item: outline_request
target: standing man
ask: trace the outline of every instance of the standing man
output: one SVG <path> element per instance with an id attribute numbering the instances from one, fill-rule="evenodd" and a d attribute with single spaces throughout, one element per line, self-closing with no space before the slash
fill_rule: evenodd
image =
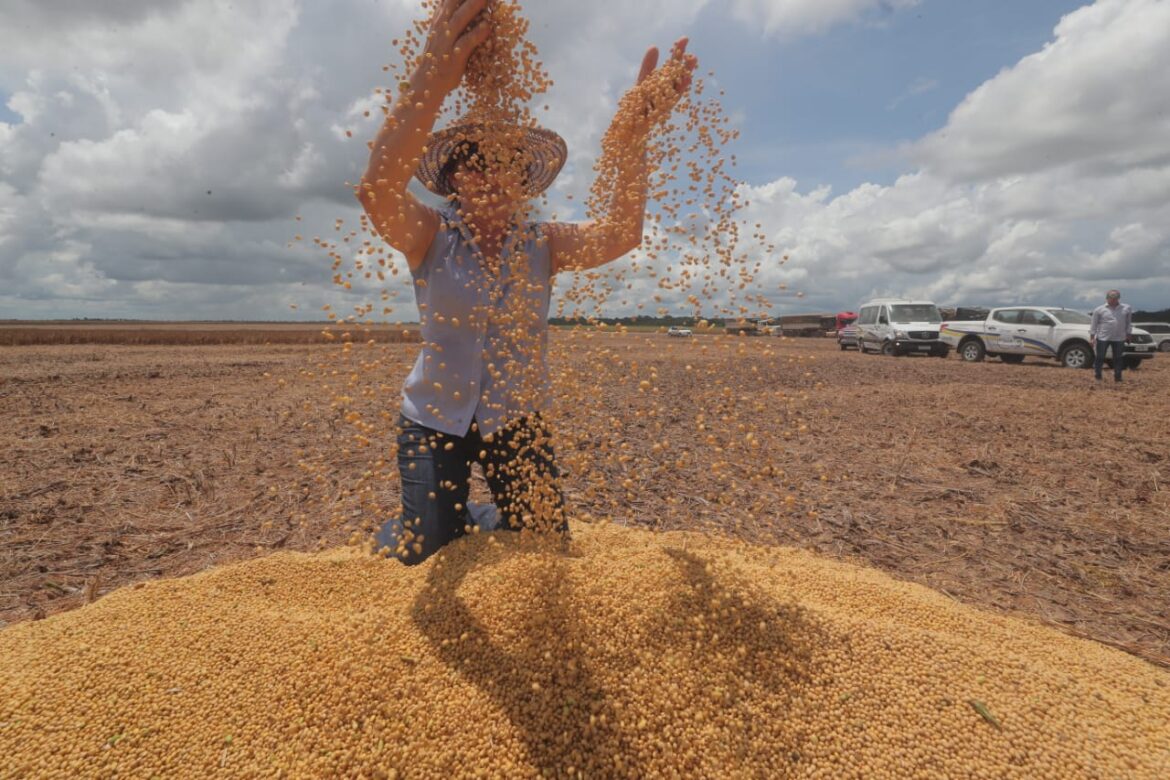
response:
<path id="1" fill-rule="evenodd" d="M 1090 339 L 1095 351 L 1094 367 L 1096 381 L 1102 380 L 1102 370 L 1107 351 L 1112 349 L 1112 361 L 1115 382 L 1121 382 L 1124 362 L 1124 348 L 1132 333 L 1132 309 L 1129 305 L 1120 303 L 1120 292 L 1115 289 L 1106 292 L 1106 303 L 1098 307 L 1092 312 L 1090 328 Z"/>

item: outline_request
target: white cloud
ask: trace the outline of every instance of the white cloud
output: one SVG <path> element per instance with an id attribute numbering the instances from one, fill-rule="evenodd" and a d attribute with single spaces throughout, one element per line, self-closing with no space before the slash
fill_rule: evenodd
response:
<path id="1" fill-rule="evenodd" d="M 115 284 L 85 259 L 91 247 L 76 241 L 63 241 L 51 250 L 31 252 L 23 255 L 17 269 L 22 281 L 22 291 L 25 296 L 36 299 L 100 300 Z"/>
<path id="2" fill-rule="evenodd" d="M 822 190 L 804 197 L 790 179 L 751 189 L 753 219 L 761 220 L 795 267 L 809 267 L 816 284 L 827 288 L 836 302 L 847 303 L 878 293 L 926 295 L 948 303 L 991 303 L 1026 300 L 1072 303 L 1096 301 L 1108 286 L 1119 285 L 1156 307 L 1170 302 L 1170 4 L 1159 0 L 1102 0 L 1063 18 L 1050 44 L 981 85 L 956 108 L 946 125 L 909 149 L 922 168 L 888 186 L 866 185 L 830 200 Z"/>
<path id="3" fill-rule="evenodd" d="M 380 68 L 398 57 L 390 42 L 418 11 L 418 2 L 266 0 L 8 0 L 0 33 L 0 87 L 20 122 L 0 125 L 0 308 L 10 316 L 289 316 L 288 302 L 304 295 L 301 311 L 317 317 L 323 301 L 345 310 L 358 300 L 328 288 L 327 260 L 318 252 L 284 247 L 294 233 L 326 233 L 337 216 L 354 226 L 358 211 L 344 182 L 359 176 L 380 112 L 370 90 L 391 80 Z M 1022 297 L 1094 301 L 1102 285 L 1137 283 L 1160 304 L 1170 298 L 1170 8 L 1164 0 L 1101 0 L 1062 19 L 1049 45 L 990 79 L 958 105 L 943 128 L 901 150 L 913 169 L 888 186 L 866 184 L 838 195 L 823 187 L 806 193 L 792 178 L 751 185 L 749 219 L 760 222 L 790 262 L 771 257 L 760 281 L 764 291 L 796 308 L 847 305 L 873 293 L 924 294 L 948 302 L 987 302 Z M 598 0 L 588 3 L 551 0 L 527 4 L 534 38 L 556 83 L 539 118 L 566 136 L 571 158 L 555 192 L 582 200 L 601 133 L 649 42 L 666 48 L 706 11 L 723 10 L 709 0 Z M 918 0 L 733 0 L 727 8 L 754 31 L 778 37 L 812 34 L 913 6 Z M 902 101 L 935 88 L 932 79 L 908 84 Z M 653 296 L 655 289 L 639 278 L 633 293 Z M 784 297 L 803 285 L 807 299 Z"/>
<path id="4" fill-rule="evenodd" d="M 13 187 L 0 180 L 0 249 L 6 244 L 15 241 L 16 232 L 19 228 L 18 213 L 21 200 Z M 4 125 L 0 124 L 0 144 L 4 139 Z"/>
<path id="5" fill-rule="evenodd" d="M 976 89 L 954 110 L 946 126 L 915 146 L 921 162 L 938 174 L 961 180 L 984 179 L 1051 170 L 1070 165 L 1088 174 L 1116 172 L 1170 163 L 1170 111 L 1170 4 L 1162 0 L 1103 0 L 1065 16 L 1055 29 L 1055 40 Z"/>
<path id="6" fill-rule="evenodd" d="M 821 33 L 838 24 L 864 19 L 876 13 L 889 12 L 918 5 L 922 0 L 732 0 L 731 9 L 734 16 L 771 35 L 791 36 Z"/>
<path id="7" fill-rule="evenodd" d="M 49 287 L 28 276 L 29 258 L 54 256 L 68 242 L 97 277 L 112 281 L 109 305 L 133 310 L 138 295 L 145 311 L 159 294 L 173 294 L 181 316 L 203 316 L 193 308 L 207 300 L 172 285 L 223 282 L 218 293 L 241 301 L 231 282 L 252 286 L 278 282 L 285 265 L 297 266 L 298 278 L 328 285 L 322 257 L 310 272 L 302 261 L 292 262 L 282 244 L 296 232 L 322 232 L 339 216 L 356 223 L 357 206 L 345 182 L 358 179 L 367 154 L 365 144 L 382 116 L 371 89 L 392 80 L 380 67 L 399 58 L 390 40 L 402 34 L 419 10 L 418 2 L 376 3 L 354 0 L 325 3 L 294 0 L 118 0 L 103 4 L 64 0 L 10 0 L 0 32 L 0 89 L 9 93 L 8 106 L 22 121 L 0 127 L 0 170 L 11 187 L 5 194 L 0 278 L 11 279 L 5 308 L 49 294 Z M 709 0 L 655 0 L 640 5 L 604 0 L 594 3 L 530 3 L 534 35 L 557 82 L 544 117 L 549 125 L 564 129 L 572 149 L 571 167 L 559 185 L 580 196 L 588 185 L 592 154 L 619 92 L 631 83 L 644 45 L 653 39 L 665 46 L 684 30 Z M 63 314 L 81 298 L 71 294 L 60 299 Z M 605 41 L 613 48 L 606 56 L 596 56 Z M 295 213 L 306 214 L 305 223 L 293 223 Z M 101 314 L 95 302 L 83 314 Z M 266 316 L 286 315 L 284 305 Z"/>

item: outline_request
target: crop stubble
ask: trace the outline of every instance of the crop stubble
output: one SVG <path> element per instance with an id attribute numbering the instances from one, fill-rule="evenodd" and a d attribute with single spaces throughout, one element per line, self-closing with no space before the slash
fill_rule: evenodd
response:
<path id="1" fill-rule="evenodd" d="M 1170 439 L 1169 371 L 1156 359 L 1121 388 L 1092 389 L 1090 375 L 1035 362 L 1017 366 L 917 359 L 894 360 L 838 353 L 830 342 L 740 339 L 741 351 L 710 347 L 728 336 L 675 340 L 656 334 L 604 334 L 607 347 L 659 375 L 653 394 L 668 412 L 653 437 L 640 411 L 650 401 L 635 382 L 613 383 L 591 404 L 556 417 L 559 428 L 590 432 L 561 454 L 567 468 L 565 490 L 576 514 L 665 529 L 717 529 L 755 541 L 781 543 L 871 565 L 976 605 L 1025 615 L 1170 666 L 1170 544 L 1165 535 L 1170 467 L 1164 442 Z M 328 523 L 314 508 L 331 501 L 342 506 L 336 515 L 358 522 L 359 506 L 346 492 L 369 464 L 369 454 L 347 449 L 349 438 L 339 414 L 295 375 L 322 347 L 299 346 L 137 347 L 96 345 L 8 348 L 0 352 L 0 583 L 0 625 L 60 612 L 135 580 L 184 574 L 278 549 L 310 550 L 343 543 L 352 529 Z M 392 344 L 385 396 L 368 400 L 393 412 L 416 346 Z M 331 482 L 314 485 L 297 466 L 300 451 L 333 452 Z M 638 484 L 627 484 L 615 460 L 588 456 L 588 452 L 622 445 L 639 463 Z M 744 432 L 719 427 L 721 415 L 735 424 L 751 418 L 754 446 L 736 448 Z M 592 366 L 560 364 L 557 374 L 586 377 Z M 727 377 L 722 388 L 706 387 L 713 375 Z M 395 486 L 387 483 L 385 501 L 393 505 Z"/>

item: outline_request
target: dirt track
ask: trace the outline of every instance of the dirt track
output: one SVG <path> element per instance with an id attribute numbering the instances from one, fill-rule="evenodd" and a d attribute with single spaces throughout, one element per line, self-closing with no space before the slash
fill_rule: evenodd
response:
<path id="1" fill-rule="evenodd" d="M 555 419 L 565 435 L 566 494 L 578 512 L 664 527 L 718 527 L 751 539 L 785 543 L 867 563 L 969 602 L 1032 617 L 1170 664 L 1170 361 L 1161 355 L 1119 387 L 1093 387 L 1091 375 L 1035 361 L 1016 366 L 839 353 L 831 342 L 738 339 L 738 356 L 707 336 L 678 341 L 658 334 L 607 336 L 604 342 L 657 375 L 657 400 L 669 413 L 655 416 L 651 436 L 635 381 L 613 381 Z M 0 624 L 43 616 L 143 578 L 180 575 L 275 548 L 309 549 L 344 542 L 347 532 L 321 519 L 299 527 L 288 516 L 309 507 L 292 487 L 307 481 L 296 465 L 299 451 L 330 452 L 336 491 L 368 465 L 368 458 L 342 452 L 329 437 L 342 435 L 315 387 L 295 381 L 297 371 L 330 347 L 283 346 L 135 347 L 92 345 L 0 348 Z M 612 460 L 583 454 L 623 444 L 645 466 L 630 473 L 640 481 L 630 489 Z M 557 368 L 584 381 L 596 372 L 589 352 L 576 348 Z M 417 347 L 393 344 L 401 354 L 385 383 L 398 385 Z M 729 444 L 745 421 L 758 436 L 753 450 L 737 450 Z M 665 437 L 687 460 L 678 466 L 650 449 Z M 707 432 L 694 428 L 697 414 L 708 415 Z"/>

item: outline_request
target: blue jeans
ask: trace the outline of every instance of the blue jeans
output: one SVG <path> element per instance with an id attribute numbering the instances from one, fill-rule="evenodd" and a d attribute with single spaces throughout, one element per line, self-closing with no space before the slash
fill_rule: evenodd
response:
<path id="1" fill-rule="evenodd" d="M 1115 381 L 1121 381 L 1124 362 L 1124 341 L 1104 341 L 1097 338 L 1095 346 L 1095 356 L 1094 369 L 1096 378 L 1101 380 L 1103 367 L 1107 351 L 1112 349 L 1112 364 Z"/>
<path id="2" fill-rule="evenodd" d="M 406 564 L 418 564 L 448 543 L 470 531 L 475 524 L 488 531 L 494 526 L 517 530 L 524 527 L 568 533 L 568 529 L 555 459 L 548 432 L 539 416 L 515 421 L 489 437 L 481 436 L 475 423 L 464 437 L 442 433 L 400 416 L 397 458 L 402 484 L 402 516 L 386 523 L 377 536 L 378 548 L 386 547 Z M 468 505 L 472 463 L 481 464 L 495 507 Z M 498 510 L 498 522 L 490 516 Z"/>

